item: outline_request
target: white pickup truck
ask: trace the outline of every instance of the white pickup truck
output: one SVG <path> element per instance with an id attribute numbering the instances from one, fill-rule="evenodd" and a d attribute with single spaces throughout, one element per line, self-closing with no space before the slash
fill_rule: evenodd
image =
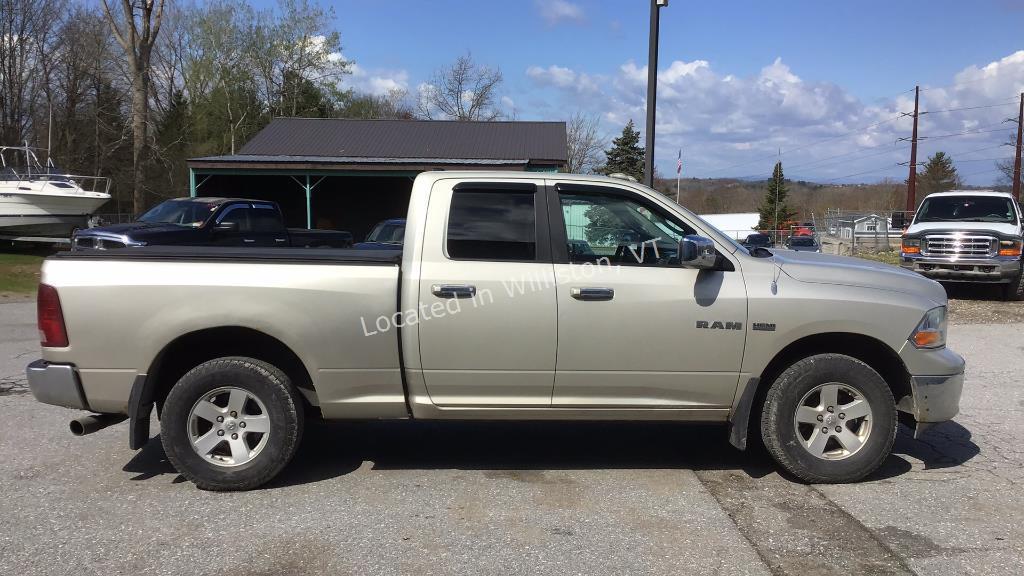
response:
<path id="1" fill-rule="evenodd" d="M 1024 268 L 1022 264 L 1022 216 L 1020 207 L 1011 194 L 992 191 L 951 191 L 928 195 L 922 202 L 902 240 L 901 265 L 905 268 L 939 281 L 1000 284 L 1004 300 L 1024 300 Z"/>
<path id="2" fill-rule="evenodd" d="M 946 347 L 946 295 L 940 284 L 896 267 L 850 258 L 759 248 L 749 251 L 690 212 L 640 184 L 602 177 L 498 172 L 438 172 L 420 174 L 413 184 L 402 251 L 151 247 L 62 253 L 44 262 L 38 302 L 43 358 L 28 366 L 29 385 L 39 401 L 95 412 L 70 423 L 78 435 L 129 418 L 129 445 L 138 449 L 149 439 L 150 415 L 155 406 L 166 456 L 177 469 L 203 489 L 249 489 L 272 479 L 295 454 L 306 419 L 661 420 L 727 423 L 730 442 L 742 450 L 754 438 L 790 473 L 808 482 L 846 482 L 868 475 L 888 456 L 901 412 L 918 431 L 956 416 L 963 382 L 964 360 Z"/>

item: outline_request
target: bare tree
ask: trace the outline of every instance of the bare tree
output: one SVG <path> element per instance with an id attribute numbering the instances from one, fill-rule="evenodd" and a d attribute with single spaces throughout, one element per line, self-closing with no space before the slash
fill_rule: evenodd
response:
<path id="1" fill-rule="evenodd" d="M 503 117 L 503 113 L 497 105 L 497 90 L 503 80 L 502 74 L 499 69 L 476 64 L 469 53 L 457 58 L 453 64 L 435 71 L 428 83 L 420 89 L 417 100 L 418 115 L 426 119 L 478 120 L 493 121 Z"/>
<path id="2" fill-rule="evenodd" d="M 15 145 L 32 136 L 33 122 L 37 106 L 50 101 L 49 82 L 57 39 L 53 33 L 61 24 L 61 14 L 64 9 L 64 2 L 49 2 L 45 0 L 0 0 L 0 137 L 5 145 Z M 41 95 L 46 100 L 41 102 Z"/>
<path id="3" fill-rule="evenodd" d="M 607 143 L 598 135 L 600 117 L 587 115 L 578 111 L 569 118 L 566 125 L 567 147 L 567 162 L 565 168 L 568 173 L 592 173 L 600 163 L 602 151 Z"/>
<path id="4" fill-rule="evenodd" d="M 131 80 L 131 120 L 133 136 L 133 209 L 137 214 L 145 207 L 144 187 L 144 153 L 148 136 L 150 84 L 151 80 L 151 56 L 162 22 L 165 0 L 121 0 L 119 19 L 115 19 L 107 0 L 102 0 L 104 11 L 113 34 L 125 53 Z"/>

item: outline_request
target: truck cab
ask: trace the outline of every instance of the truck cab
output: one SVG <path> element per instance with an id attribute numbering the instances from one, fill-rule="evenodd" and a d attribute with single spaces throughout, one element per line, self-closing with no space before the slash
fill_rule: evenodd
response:
<path id="1" fill-rule="evenodd" d="M 351 247 L 352 235 L 346 231 L 290 229 L 286 227 L 283 215 L 278 205 L 271 201 L 234 198 L 197 197 L 171 199 L 160 203 L 141 215 L 133 222 L 79 230 L 72 237 L 72 250 L 94 249 L 105 250 L 159 245 L 190 246 L 289 247 Z"/>
<path id="2" fill-rule="evenodd" d="M 1024 281 L 1021 262 L 1022 246 L 1022 217 L 1020 205 L 1011 194 L 993 191 L 969 191 L 958 190 L 928 195 L 922 202 L 903 238 L 901 249 L 901 266 L 938 281 L 1001 284 L 1004 300 L 1024 300 Z"/>

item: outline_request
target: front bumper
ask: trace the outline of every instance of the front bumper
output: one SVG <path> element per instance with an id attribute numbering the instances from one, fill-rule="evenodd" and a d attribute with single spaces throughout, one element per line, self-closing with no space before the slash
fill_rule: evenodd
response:
<path id="1" fill-rule="evenodd" d="M 912 372 L 919 373 L 910 377 L 911 394 L 900 399 L 897 408 L 913 417 L 915 424 L 915 437 L 919 436 L 924 430 L 936 424 L 953 419 L 959 412 L 959 406 L 963 388 L 965 365 L 963 358 L 947 348 L 936 350 L 913 350 L 908 343 L 909 350 L 905 349 L 901 355 L 904 361 L 913 360 L 913 362 L 907 362 Z"/>
<path id="2" fill-rule="evenodd" d="M 89 409 L 77 371 L 74 365 L 68 364 L 55 364 L 40 359 L 29 364 L 26 369 L 28 384 L 33 395 L 39 402 L 71 408 L 87 410 Z"/>
<path id="3" fill-rule="evenodd" d="M 1021 271 L 1020 257 L 1002 256 L 968 259 L 938 256 L 930 256 L 911 254 L 901 254 L 901 266 L 935 280 L 944 281 L 1007 283 L 1013 280 Z"/>

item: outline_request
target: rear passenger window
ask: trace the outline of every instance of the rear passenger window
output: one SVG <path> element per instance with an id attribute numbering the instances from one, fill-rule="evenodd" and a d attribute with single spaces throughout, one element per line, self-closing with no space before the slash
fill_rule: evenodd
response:
<path id="1" fill-rule="evenodd" d="M 535 261 L 537 244 L 535 193 L 531 191 L 479 190 L 454 190 L 449 217 L 447 235 L 447 254 L 452 259 L 512 261 Z"/>

